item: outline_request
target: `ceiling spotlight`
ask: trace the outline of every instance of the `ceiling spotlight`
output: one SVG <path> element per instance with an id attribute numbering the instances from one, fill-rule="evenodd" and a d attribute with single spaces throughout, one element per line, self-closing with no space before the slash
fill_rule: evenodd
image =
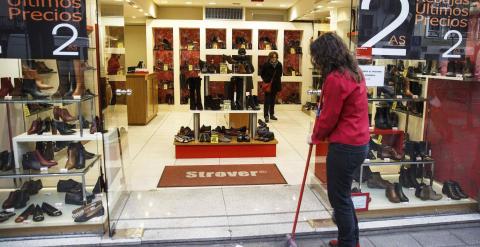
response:
<path id="1" fill-rule="evenodd" d="M 139 9 L 139 12 L 143 12 L 144 10 L 143 9 Z"/>
<path id="2" fill-rule="evenodd" d="M 318 9 L 323 8 L 323 6 L 321 5 L 319 5 L 315 8 Z"/>
<path id="3" fill-rule="evenodd" d="M 132 16 L 133 19 L 136 19 L 136 16 Z"/>
<path id="4" fill-rule="evenodd" d="M 159 2 L 162 4 L 167 4 L 169 2 L 165 0 L 163 0 Z"/>
<path id="5" fill-rule="evenodd" d="M 115 2 L 123 2 L 123 0 L 115 0 Z"/>
<path id="6" fill-rule="evenodd" d="M 146 13 L 143 14 L 146 16 L 148 16 L 148 14 Z"/>
<path id="7" fill-rule="evenodd" d="M 210 2 L 207 4 L 212 5 L 216 5 L 216 2 Z"/>
<path id="8" fill-rule="evenodd" d="M 264 4 L 260 3 L 256 3 L 256 6 L 262 6 Z"/>
<path id="9" fill-rule="evenodd" d="M 330 6 L 326 8 L 330 9 L 333 9 L 335 7 Z"/>
<path id="10" fill-rule="evenodd" d="M 137 9 L 140 8 L 136 5 L 131 5 L 135 8 Z"/>
<path id="11" fill-rule="evenodd" d="M 192 4 L 192 2 L 190 1 L 186 2 L 184 3 L 186 4 Z"/>

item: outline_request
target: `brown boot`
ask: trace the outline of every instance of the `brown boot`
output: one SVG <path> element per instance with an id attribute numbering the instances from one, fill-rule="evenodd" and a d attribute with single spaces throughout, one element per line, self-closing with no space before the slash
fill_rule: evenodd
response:
<path id="1" fill-rule="evenodd" d="M 422 188 L 420 192 L 420 199 L 423 200 L 432 200 L 437 201 L 441 199 L 442 199 L 442 195 L 435 192 L 431 186 L 427 185 Z"/>
<path id="2" fill-rule="evenodd" d="M 70 114 L 67 109 L 61 108 L 57 106 L 55 106 L 53 110 L 54 119 L 56 120 L 60 120 L 60 119 L 65 122 L 71 122 L 77 120 L 77 119 Z"/>
<path id="3" fill-rule="evenodd" d="M 400 160 L 402 159 L 402 155 L 396 152 L 396 151 L 393 147 L 389 146 L 382 146 L 380 152 L 378 152 L 378 157 L 381 159 L 388 158 L 396 160 Z"/>
<path id="4" fill-rule="evenodd" d="M 65 168 L 69 169 L 67 170 L 73 169 L 75 168 L 78 160 L 79 155 L 79 151 L 76 147 L 75 145 L 69 145 L 67 152 L 67 160 Z"/>
<path id="5" fill-rule="evenodd" d="M 11 95 L 16 97 L 20 97 L 25 96 L 24 92 L 23 91 L 23 82 L 22 78 L 15 78 L 14 81 L 14 87 L 12 92 Z"/>
<path id="6" fill-rule="evenodd" d="M 386 188 L 385 194 L 389 201 L 393 203 L 399 203 L 401 202 L 399 197 L 395 191 L 395 187 L 392 185 Z"/>
<path id="7" fill-rule="evenodd" d="M 74 66 L 76 81 L 76 86 L 75 90 L 72 95 L 73 96 L 83 96 L 85 93 L 86 87 L 85 89 L 84 72 L 83 65 L 80 60 L 74 60 Z"/>
<path id="8" fill-rule="evenodd" d="M 385 189 L 393 185 L 388 181 L 383 179 L 380 174 L 379 172 L 374 172 L 368 180 L 367 182 L 367 186 L 370 188 L 374 188 Z"/>
<path id="9" fill-rule="evenodd" d="M 11 82 L 11 78 L 7 77 L 3 77 L 5 78 L 1 78 L 1 82 L 0 97 L 4 97 L 12 93 L 13 87 L 13 86 Z"/>

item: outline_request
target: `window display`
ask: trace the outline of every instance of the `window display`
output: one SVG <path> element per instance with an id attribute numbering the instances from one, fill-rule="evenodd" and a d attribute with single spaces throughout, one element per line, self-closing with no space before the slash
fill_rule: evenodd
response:
<path id="1" fill-rule="evenodd" d="M 284 57 L 283 66 L 284 72 L 282 73 L 286 76 L 301 76 L 303 49 L 302 51 L 301 43 L 303 36 L 303 32 L 299 30 L 286 30 L 284 33 Z"/>
<path id="2" fill-rule="evenodd" d="M 173 51 L 174 53 L 173 44 L 173 28 L 153 28 L 154 44 L 154 59 L 155 61 L 154 70 L 157 74 L 159 82 L 158 99 L 159 104 L 165 104 L 174 105 L 174 74 Z"/>
<path id="3" fill-rule="evenodd" d="M 257 32 L 259 32 L 259 36 L 258 47 L 259 50 L 277 50 L 277 39 L 278 31 L 276 30 L 263 30 L 261 29 Z"/>

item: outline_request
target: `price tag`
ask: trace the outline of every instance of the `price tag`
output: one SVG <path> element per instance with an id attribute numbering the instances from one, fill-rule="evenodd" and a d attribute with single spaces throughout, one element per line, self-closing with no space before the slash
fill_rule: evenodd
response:
<path id="1" fill-rule="evenodd" d="M 416 161 L 422 161 L 422 158 L 420 157 L 416 157 Z"/>
<path id="2" fill-rule="evenodd" d="M 5 96 L 4 99 L 7 100 L 11 100 L 14 98 L 11 96 Z"/>
<path id="3" fill-rule="evenodd" d="M 57 202 L 56 204 L 55 202 L 55 207 L 58 208 L 59 208 L 63 207 L 63 203 L 59 202 Z"/>
<path id="4" fill-rule="evenodd" d="M 13 208 L 8 208 L 4 210 L 7 212 L 13 213 L 15 209 Z"/>
<path id="5" fill-rule="evenodd" d="M 168 71 L 169 67 L 168 69 L 168 64 L 164 64 L 163 67 L 163 68 L 164 71 Z"/>
<path id="6" fill-rule="evenodd" d="M 61 168 L 60 171 L 60 173 L 68 173 L 68 169 L 64 168 Z"/>
<path id="7" fill-rule="evenodd" d="M 31 220 L 25 220 L 21 223 L 26 224 L 31 224 L 32 223 Z"/>
<path id="8" fill-rule="evenodd" d="M 80 95 L 74 95 L 73 98 L 74 99 L 80 100 L 82 96 Z"/>
<path id="9" fill-rule="evenodd" d="M 291 76 L 295 76 L 295 71 L 293 70 L 292 69 Z"/>
<path id="10" fill-rule="evenodd" d="M 103 194 L 101 193 L 97 193 L 99 194 L 95 194 L 95 198 L 101 200 L 103 196 Z"/>
<path id="11" fill-rule="evenodd" d="M 397 108 L 397 102 L 395 102 L 397 101 L 393 102 L 391 109 L 394 110 Z"/>
<path id="12" fill-rule="evenodd" d="M 271 45 L 270 44 L 266 44 L 265 47 L 266 50 L 271 50 Z"/>
<path id="13" fill-rule="evenodd" d="M 188 65 L 188 70 L 191 71 L 193 70 L 193 65 Z"/>
<path id="14" fill-rule="evenodd" d="M 213 43 L 212 48 L 214 49 L 218 49 L 218 44 L 217 43 Z"/>
<path id="15" fill-rule="evenodd" d="M 295 48 L 291 47 L 293 48 L 290 48 L 290 54 L 296 54 L 296 52 Z"/>
<path id="16" fill-rule="evenodd" d="M 384 162 L 391 162 L 390 158 L 384 158 Z"/>
<path id="17" fill-rule="evenodd" d="M 30 112 L 27 105 L 25 104 L 24 103 L 23 108 L 24 116 L 29 116 L 30 114 Z"/>
<path id="18" fill-rule="evenodd" d="M 377 142 L 377 143 L 381 144 L 382 142 L 383 135 L 382 137 L 382 135 L 378 135 Z"/>
<path id="19" fill-rule="evenodd" d="M 420 97 L 417 95 L 413 95 L 412 98 L 414 99 L 418 99 Z"/>
<path id="20" fill-rule="evenodd" d="M 463 78 L 463 75 L 461 74 L 456 74 L 456 77 L 459 78 Z"/>
<path id="21" fill-rule="evenodd" d="M 402 99 L 404 97 L 401 95 L 396 95 L 397 100 L 398 99 Z"/>
<path id="22" fill-rule="evenodd" d="M 250 92 L 246 92 L 246 96 L 250 96 Z"/>
<path id="23" fill-rule="evenodd" d="M 392 127 L 392 130 L 398 130 L 398 127 Z"/>
<path id="24" fill-rule="evenodd" d="M 164 90 L 167 90 L 168 88 L 168 84 L 164 84 L 163 87 Z"/>
<path id="25" fill-rule="evenodd" d="M 370 159 L 366 159 L 365 158 L 364 163 L 370 163 L 372 161 Z"/>
<path id="26" fill-rule="evenodd" d="M 245 44 L 241 44 L 240 48 L 246 49 L 246 45 Z"/>
<path id="27" fill-rule="evenodd" d="M 218 136 L 218 134 L 213 134 L 212 133 L 210 142 L 213 143 L 219 143 Z"/>
<path id="28" fill-rule="evenodd" d="M 188 46 L 187 44 L 187 48 L 189 51 L 193 50 L 194 46 L 190 44 Z"/>
<path id="29" fill-rule="evenodd" d="M 48 167 L 41 167 L 40 169 L 41 173 L 48 173 Z"/>

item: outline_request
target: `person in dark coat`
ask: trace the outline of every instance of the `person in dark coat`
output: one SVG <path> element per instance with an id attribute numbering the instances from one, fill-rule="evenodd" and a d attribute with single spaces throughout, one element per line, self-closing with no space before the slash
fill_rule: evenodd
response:
<path id="1" fill-rule="evenodd" d="M 278 120 L 274 113 L 275 113 L 274 109 L 276 100 L 276 94 L 281 91 L 281 79 L 283 71 L 282 64 L 278 60 L 278 52 L 269 52 L 269 60 L 262 66 L 261 73 L 261 77 L 264 83 L 272 83 L 271 88 L 271 92 L 265 92 L 264 110 L 264 114 L 265 122 L 269 122 L 269 119 Z"/>

